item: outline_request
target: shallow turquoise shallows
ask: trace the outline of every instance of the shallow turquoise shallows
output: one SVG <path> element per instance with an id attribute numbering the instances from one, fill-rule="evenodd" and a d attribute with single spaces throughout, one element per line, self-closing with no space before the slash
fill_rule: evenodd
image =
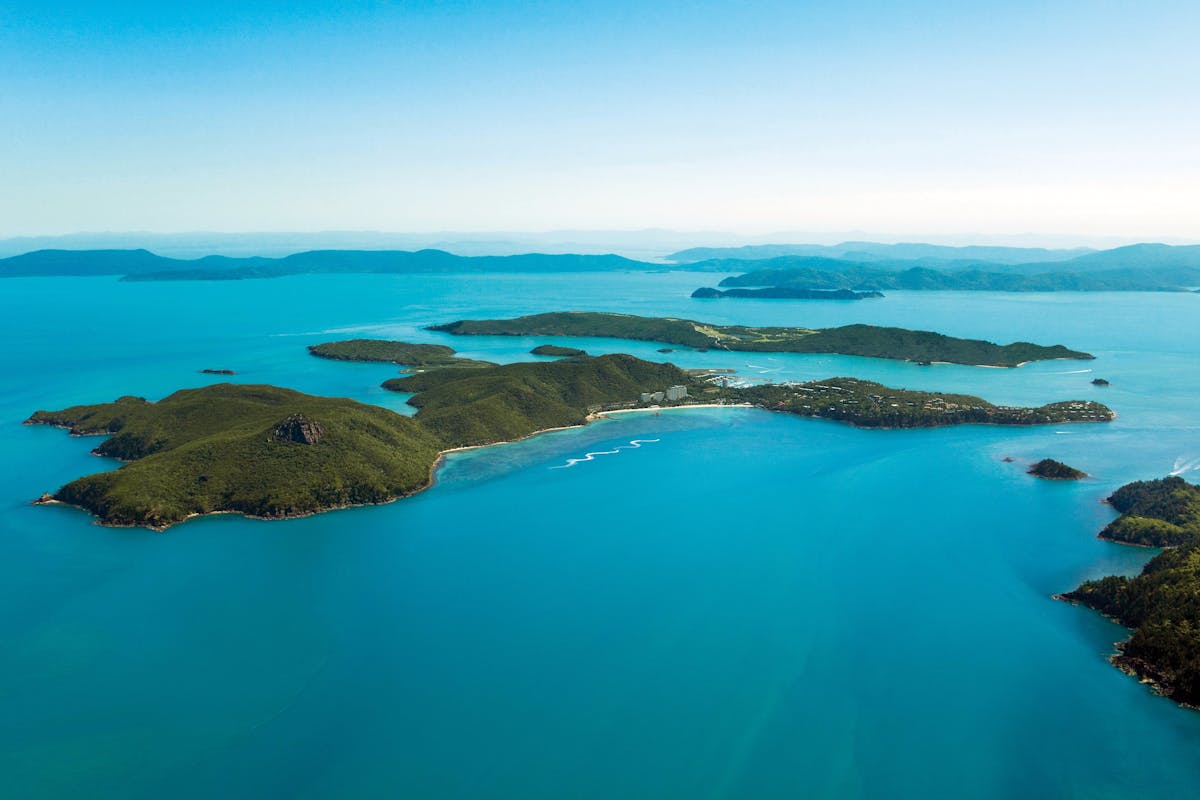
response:
<path id="1" fill-rule="evenodd" d="M 1200 296 L 1185 294 L 1069 294 L 899 293 L 864 302 L 690 300 L 689 291 L 714 277 L 666 273 L 550 276 L 316 276 L 228 283 L 122 283 L 112 279 L 21 279 L 0 281 L 0 445 L 0 796 L 16 798 L 215 798 L 1185 798 L 1200 793 L 1200 713 L 1179 709 L 1105 662 L 1123 628 L 1049 597 L 1098 574 L 1136 572 L 1151 552 L 1103 543 L 1094 536 L 1114 513 L 1099 501 L 1126 481 L 1200 471 Z M 266 382 L 405 409 L 404 398 L 377 388 L 396 368 L 324 361 L 306 355 L 307 344 L 359 335 L 447 342 L 467 356 L 514 361 L 548 339 L 456 338 L 420 330 L 429 323 L 565 309 L 620 311 L 754 324 L 893 324 L 979 338 L 1059 343 L 1096 353 L 1095 362 L 1046 362 L 1009 370 L 824 356 L 656 352 L 660 344 L 558 339 L 596 353 L 621 351 L 777 380 L 853 375 L 900 386 L 972 392 L 1005 404 L 1098 398 L 1121 415 L 1112 425 L 873 432 L 743 408 L 638 414 L 450 457 L 433 489 L 409 500 L 276 523 L 224 516 L 192 521 L 164 532 L 96 527 L 84 512 L 28 503 L 76 476 L 117 465 L 88 455 L 97 441 L 19 424 L 33 411 L 136 394 L 152 398 L 215 380 L 198 369 L 236 369 L 236 381 Z M 1023 470 L 1040 457 L 1058 458 L 1095 476 L 1079 483 L 1037 482 Z"/>

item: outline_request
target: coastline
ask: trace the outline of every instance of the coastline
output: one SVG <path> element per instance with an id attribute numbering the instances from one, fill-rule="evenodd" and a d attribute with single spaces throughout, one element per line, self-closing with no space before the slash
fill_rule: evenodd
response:
<path id="1" fill-rule="evenodd" d="M 764 408 L 752 403 L 686 403 L 679 405 L 616 409 L 589 413 L 581 424 L 540 429 L 515 439 L 449 448 L 439 451 L 431 465 L 427 482 L 414 490 L 376 503 L 341 504 L 303 512 L 265 516 L 229 509 L 190 514 L 179 520 L 166 525 L 127 524 L 106 522 L 87 508 L 59 500 L 51 495 L 45 495 L 31 502 L 37 505 L 62 505 L 80 509 L 92 515 L 96 524 L 106 527 L 123 528 L 140 527 L 159 532 L 192 519 L 217 514 L 237 514 L 247 518 L 266 521 L 297 519 L 337 510 L 374 505 L 385 505 L 426 491 L 435 485 L 437 472 L 449 454 L 515 443 L 547 433 L 585 427 L 591 423 L 621 414 L 672 411 L 687 409 L 757 409 L 771 413 L 782 413 L 802 419 L 821 420 L 864 430 L 899 430 L 940 428 L 963 424 L 1001 426 L 1005 423 L 987 422 L 958 423 L 905 427 L 859 425 L 852 421 Z M 67 426 L 33 421 L 32 417 L 23 424 L 44 425 L 68 431 L 70 436 L 102 436 L 113 434 L 104 432 L 82 434 L 72 433 Z M 93 451 L 93 455 L 127 463 L 120 459 Z M 1022 423 L 1012 427 L 1030 427 L 1041 423 Z M 1055 424 L 1078 424 L 1085 420 L 1074 420 Z"/>
<path id="2" fill-rule="evenodd" d="M 200 513 L 192 513 L 177 521 L 166 525 L 130 524 L 107 522 L 86 507 L 60 500 L 48 493 L 30 502 L 34 505 L 54 505 L 79 509 L 93 517 L 93 523 L 102 527 L 119 528 L 142 528 L 159 533 L 193 519 L 217 515 L 238 515 L 245 518 L 269 522 L 304 518 L 333 511 L 362 507 L 387 505 L 422 493 L 435 486 L 437 473 L 449 454 L 517 443 L 546 433 L 582 428 L 593 422 L 604 419 L 610 414 L 692 408 L 755 408 L 750 404 L 687 404 L 685 405 L 656 408 L 623 409 L 590 413 L 582 424 L 539 429 L 519 438 L 483 444 L 450 448 L 440 451 L 431 465 L 427 482 L 414 490 L 377 503 L 362 503 L 344 504 L 303 512 L 265 516 L 229 509 L 222 509 Z M 44 425 L 63 430 L 71 430 L 65 426 L 26 421 L 30 425 Z M 98 436 L 107 434 L 71 434 L 73 436 Z M 99 457 L 111 457 L 92 452 Z M 123 463 L 130 463 L 117 459 L 113 459 Z"/>
<path id="3" fill-rule="evenodd" d="M 686 404 L 671 406 L 654 406 L 642 408 L 616 409 L 609 411 L 602 411 L 589 414 L 588 420 L 602 419 L 610 415 L 619 414 L 654 412 L 685 409 L 708 408 L 761 408 L 751 403 L 699 403 L 695 404 Z"/>
<path id="4" fill-rule="evenodd" d="M 1134 632 L 1125 622 L 1115 615 L 1098 610 L 1075 598 L 1068 596 L 1069 592 L 1051 594 L 1050 599 L 1085 609 L 1130 631 L 1130 636 L 1113 644 L 1113 653 L 1105 659 L 1119 671 L 1138 680 L 1140 684 L 1148 686 L 1155 695 L 1168 699 L 1180 707 L 1187 709 L 1200 711 L 1200 706 L 1186 702 L 1175 697 L 1176 689 L 1173 677 L 1143 659 L 1125 655 L 1125 647 Z M 1145 547 L 1131 544 L 1127 546 Z M 1114 542 L 1118 544 L 1127 544 L 1122 542 Z"/>

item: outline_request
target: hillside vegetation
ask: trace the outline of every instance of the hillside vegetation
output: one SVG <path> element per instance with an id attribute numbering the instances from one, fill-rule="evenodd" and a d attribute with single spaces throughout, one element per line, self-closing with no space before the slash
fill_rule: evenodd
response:
<path id="1" fill-rule="evenodd" d="M 1030 467 L 1028 474 L 1048 480 L 1062 480 L 1071 481 L 1086 478 L 1087 474 L 1062 462 L 1048 458 L 1044 458 Z"/>
<path id="2" fill-rule="evenodd" d="M 688 374 L 671 364 L 644 361 L 628 355 L 616 354 L 589 358 L 576 358 L 552 362 L 518 363 L 469 372 L 442 370 L 386 381 L 383 387 L 395 391 L 417 393 L 407 402 L 420 410 L 414 418 L 452 446 L 478 445 L 521 438 L 539 430 L 583 424 L 591 412 L 615 406 L 632 406 L 643 392 L 663 390 L 672 385 L 693 383 Z"/>
<path id="3" fill-rule="evenodd" d="M 503 335 L 619 338 L 652 341 L 704 349 L 751 351 L 840 354 L 917 361 L 1012 367 L 1031 361 L 1055 359 L 1092 359 L 1090 354 L 1069 349 L 1061 345 L 1043 346 L 1025 342 L 1000 345 L 985 341 L 955 338 L 932 332 L 866 325 L 852 325 L 826 329 L 812 329 L 792 327 L 756 327 L 708 324 L 685 319 L 643 317 L 630 315 L 593 312 L 555 312 L 501 320 L 465 320 L 430 327 L 434 330 L 460 335 Z"/>
<path id="4" fill-rule="evenodd" d="M 27 423 L 61 426 L 78 435 L 106 435 L 94 452 L 129 462 L 119 469 L 81 478 L 62 487 L 52 499 L 89 509 L 105 523 L 163 528 L 193 515 L 229 511 L 262 517 L 294 516 L 351 504 L 384 502 L 426 487 L 440 453 L 448 449 L 510 441 L 547 429 L 584 424 L 593 413 L 664 403 L 738 402 L 766 409 L 842 421 L 863 427 L 926 427 L 964 423 L 1029 424 L 1110 420 L 1112 412 L 1098 404 L 1073 401 L 1031 409 L 996 406 L 975 397 L 900 390 L 849 378 L 738 389 L 722 386 L 720 376 L 706 378 L 671 365 L 615 354 L 461 369 L 436 367 L 383 383 L 388 390 L 413 393 L 407 402 L 419 410 L 412 418 L 346 399 L 316 397 L 270 386 L 220 384 L 179 391 L 155 403 L 127 396 L 110 403 L 34 413 Z M 685 387 L 687 396 L 667 402 L 660 393 L 675 385 Z"/>
<path id="5" fill-rule="evenodd" d="M 1179 702 L 1195 706 L 1200 705 L 1200 488 L 1173 476 L 1161 480 L 1138 482 L 1121 487 L 1108 501 L 1123 514 L 1100 534 L 1115 541 L 1171 547 L 1148 562 L 1137 577 L 1112 576 L 1086 583 L 1061 598 L 1093 608 L 1134 630 L 1112 661 L 1118 667 L 1153 683 L 1159 691 Z"/>
<path id="6" fill-rule="evenodd" d="M 723 391 L 723 395 L 734 401 L 751 403 L 765 409 L 839 421 L 866 428 L 909 428 L 969 424 L 1033 425 L 1073 422 L 1109 422 L 1114 416 L 1111 410 L 1101 404 L 1083 401 L 1069 401 L 1050 404 L 1036 408 L 999 406 L 975 396 L 899 389 L 855 378 L 839 377 L 796 384 L 767 384 Z"/>
<path id="7" fill-rule="evenodd" d="M 64 427 L 79 435 L 112 434 L 95 452 L 131 462 L 118 469 L 81 478 L 57 490 L 53 499 L 86 508 L 107 524 L 166 527 L 192 515 L 228 511 L 263 517 L 293 516 L 345 505 L 386 502 L 427 486 L 442 443 L 416 422 L 391 411 L 345 399 L 317 397 L 271 386 L 219 384 L 202 388 L 181 390 L 155 403 L 127 396 L 113 403 L 72 407 L 58 412 L 37 411 L 28 422 Z M 315 441 L 304 442 L 301 432 L 306 430 Z"/>
<path id="8" fill-rule="evenodd" d="M 1108 268 L 1075 272 L 1062 265 L 1062 271 L 1029 273 L 989 271 L 978 267 L 956 270 L 926 266 L 910 266 L 903 269 L 885 269 L 872 264 L 830 263 L 826 260 L 785 258 L 773 260 L 761 265 L 724 263 L 726 271 L 735 271 L 749 267 L 751 271 L 723 279 L 719 285 L 727 289 L 725 297 L 788 297 L 789 292 L 822 291 L 945 290 L 964 291 L 1035 292 L 1068 291 L 1183 291 L 1200 283 L 1200 265 L 1167 263 L 1148 268 L 1115 266 L 1121 262 L 1100 262 Z M 767 287 L 753 291 L 739 287 Z"/>
<path id="9" fill-rule="evenodd" d="M 1122 515 L 1099 534 L 1103 538 L 1122 543 L 1158 547 L 1169 547 L 1185 544 L 1200 531 L 1200 489 L 1176 476 L 1157 480 L 1135 482 L 1122 487 L 1107 500 Z"/>
<path id="10" fill-rule="evenodd" d="M 398 341 L 369 339 L 356 339 L 317 344 L 307 347 L 313 356 L 335 360 L 370 362 L 383 362 L 421 368 L 438 367 L 470 367 L 493 366 L 492 362 L 481 361 L 457 357 L 454 349 L 444 345 L 432 344 L 415 344 Z"/>

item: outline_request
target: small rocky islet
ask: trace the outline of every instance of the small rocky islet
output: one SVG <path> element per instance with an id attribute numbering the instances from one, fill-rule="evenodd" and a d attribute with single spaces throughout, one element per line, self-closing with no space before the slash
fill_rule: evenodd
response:
<path id="1" fill-rule="evenodd" d="M 1059 461 L 1049 458 L 1045 458 L 1032 465 L 1027 471 L 1032 476 L 1048 480 L 1074 481 L 1089 477 L 1086 473 Z"/>

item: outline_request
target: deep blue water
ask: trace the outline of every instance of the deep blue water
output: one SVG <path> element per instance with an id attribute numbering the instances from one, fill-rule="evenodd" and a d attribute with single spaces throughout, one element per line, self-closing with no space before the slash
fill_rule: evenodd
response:
<path id="1" fill-rule="evenodd" d="M 319 276 L 221 284 L 48 279 L 3 281 L 0 446 L 0 778 L 4 797 L 827 798 L 1180 798 L 1200 791 L 1200 714 L 1176 708 L 1104 661 L 1123 629 L 1048 597 L 1091 576 L 1137 570 L 1150 553 L 1094 538 L 1113 512 L 1098 502 L 1121 483 L 1200 465 L 1200 296 L 1160 294 L 1033 295 L 904 293 L 861 303 L 689 300 L 688 293 L 713 277 L 671 274 L 467 277 Z M 688 410 L 621 418 L 450 457 L 433 489 L 409 500 L 280 523 L 215 516 L 158 533 L 98 527 L 75 509 L 29 506 L 28 500 L 86 472 L 115 466 L 87 454 L 96 442 L 19 424 L 32 411 L 137 394 L 153 398 L 213 380 L 198 368 L 235 368 L 238 381 L 267 382 L 405 409 L 402 398 L 376 388 L 395 367 L 327 362 L 306 355 L 305 344 L 355 335 L 446 341 L 466 355 L 514 361 L 543 340 L 444 337 L 419 330 L 426 323 L 568 308 L 679 315 L 721 322 L 821 326 L 864 321 L 998 340 L 1065 344 L 1097 354 L 1096 362 L 1052 362 L 1005 370 L 823 356 L 656 352 L 657 344 L 577 339 L 592 353 L 619 351 L 779 380 L 848 374 L 902 386 L 967 391 L 1004 403 L 1100 398 L 1121 414 L 1112 425 L 1025 429 L 972 427 L 927 431 L 871 431 L 749 410 Z M 1022 473 L 1027 463 L 1049 455 L 1096 476 L 1076 484 L 1037 482 Z M 635 439 L 643 445 L 554 470 L 589 452 L 610 451 Z"/>

